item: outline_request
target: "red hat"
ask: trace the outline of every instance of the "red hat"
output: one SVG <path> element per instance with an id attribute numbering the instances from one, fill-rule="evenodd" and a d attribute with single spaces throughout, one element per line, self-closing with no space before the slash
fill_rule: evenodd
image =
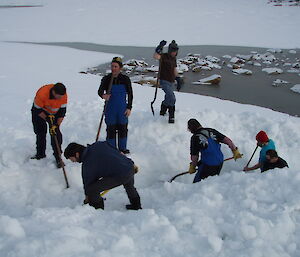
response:
<path id="1" fill-rule="evenodd" d="M 256 136 L 256 140 L 260 142 L 265 143 L 269 141 L 269 139 L 265 131 L 260 131 Z"/>

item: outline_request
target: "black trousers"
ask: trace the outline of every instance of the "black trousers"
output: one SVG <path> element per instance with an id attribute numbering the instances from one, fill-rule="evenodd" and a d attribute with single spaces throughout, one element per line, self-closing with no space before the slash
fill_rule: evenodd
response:
<path id="1" fill-rule="evenodd" d="M 95 207 L 96 209 L 100 208 L 104 209 L 104 203 L 103 199 L 100 195 L 101 192 L 107 190 L 114 188 L 121 185 L 125 188 L 128 198 L 131 203 L 133 198 L 134 199 L 140 198 L 138 193 L 135 187 L 134 186 L 134 174 L 131 175 L 127 177 L 105 177 L 98 180 L 88 186 L 85 190 L 85 192 L 87 196 L 89 201 L 89 205 Z"/>
<path id="2" fill-rule="evenodd" d="M 47 124 L 47 123 L 44 119 L 40 117 L 36 111 L 32 110 L 32 121 L 34 132 L 36 135 L 36 155 L 41 157 L 45 157 L 46 146 Z M 51 135 L 51 144 L 53 149 L 54 155 L 57 160 L 59 159 L 59 153 L 56 146 L 54 138 Z M 56 130 L 56 135 L 58 142 L 60 150 L 61 152 L 62 136 L 61 132 L 58 126 Z M 57 118 L 58 117 L 55 117 L 55 123 Z"/>
<path id="3" fill-rule="evenodd" d="M 198 171 L 195 176 L 193 182 L 194 183 L 196 183 L 210 176 L 212 176 L 219 175 L 223 165 L 223 161 L 220 165 L 212 166 L 206 165 L 202 163 L 198 166 Z"/>

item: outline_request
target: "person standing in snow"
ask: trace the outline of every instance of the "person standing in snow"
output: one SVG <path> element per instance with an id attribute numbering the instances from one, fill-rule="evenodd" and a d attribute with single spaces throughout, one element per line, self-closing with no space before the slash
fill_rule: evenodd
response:
<path id="1" fill-rule="evenodd" d="M 236 160 L 242 157 L 238 149 L 234 144 L 231 139 L 214 129 L 210 128 L 203 128 L 199 122 L 195 119 L 190 119 L 188 122 L 188 129 L 193 135 L 191 138 L 190 147 L 191 161 L 189 169 L 189 173 L 192 174 L 196 172 L 196 168 L 198 165 L 198 171 L 194 178 L 193 183 L 195 183 L 210 176 L 219 175 L 220 172 L 223 165 L 224 158 L 220 148 L 221 148 L 220 142 L 221 143 L 227 144 L 230 148 L 233 154 L 234 160 Z M 201 159 L 198 163 L 199 157 L 199 153 L 201 153 Z"/>
<path id="2" fill-rule="evenodd" d="M 281 168 L 288 167 L 288 165 L 286 161 L 280 157 L 278 155 L 276 151 L 271 149 L 266 152 L 266 159 L 263 163 L 261 170 L 261 172 L 263 172 L 272 169 L 277 168 Z"/>
<path id="3" fill-rule="evenodd" d="M 164 100 L 162 101 L 161 106 L 160 115 L 164 116 L 168 109 L 169 113 L 169 118 L 168 123 L 175 123 L 175 104 L 176 100 L 173 87 L 174 89 L 175 79 L 177 82 L 177 90 L 179 91 L 183 83 L 180 77 L 178 76 L 176 58 L 179 49 L 177 44 L 174 39 L 169 45 L 168 48 L 168 53 L 162 53 L 163 48 L 167 43 L 164 39 L 156 48 L 153 57 L 160 61 L 159 74 L 159 79 L 160 85 L 165 94 Z"/>
<path id="4" fill-rule="evenodd" d="M 54 134 L 56 135 L 59 146 L 61 149 L 62 139 L 62 135 L 60 130 L 60 126 L 65 116 L 66 112 L 67 102 L 67 98 L 66 87 L 61 83 L 54 84 L 50 84 L 42 86 L 36 93 L 31 111 L 32 115 L 32 120 L 34 132 L 36 135 L 36 154 L 30 159 L 42 159 L 46 157 L 45 150 L 46 152 L 46 145 L 47 123 L 49 124 L 50 131 L 51 137 L 51 143 L 56 161 L 57 167 L 61 169 L 62 165 L 59 154 L 60 154 L 55 143 Z M 51 121 L 51 117 L 54 119 Z"/>
<path id="5" fill-rule="evenodd" d="M 276 150 L 275 144 L 273 140 L 268 138 L 268 136 L 265 131 L 259 131 L 256 136 L 257 146 L 261 147 L 259 159 L 258 163 L 251 167 L 249 167 L 245 166 L 243 170 L 244 171 L 249 171 L 254 170 L 259 168 L 262 169 L 263 165 L 263 164 L 266 160 L 266 152 L 269 150 Z"/>
<path id="6" fill-rule="evenodd" d="M 133 97 L 133 92 L 130 79 L 129 77 L 121 73 L 121 70 L 123 66 L 121 57 L 113 57 L 111 64 L 111 73 L 107 75 L 102 78 L 100 86 L 98 90 L 98 95 L 107 102 L 107 106 L 105 112 L 105 122 L 107 126 L 107 141 L 113 146 L 117 148 L 116 137 L 118 133 L 118 149 L 125 154 L 131 153 L 127 148 L 128 118 L 131 113 Z M 112 86 L 110 90 L 110 82 L 113 75 Z"/>
<path id="7" fill-rule="evenodd" d="M 138 170 L 137 166 L 135 166 L 133 161 L 127 157 L 107 142 L 102 142 L 98 141 L 85 147 L 85 146 L 75 143 L 70 143 L 64 151 L 64 155 L 66 159 L 69 159 L 73 162 L 77 162 L 82 163 L 82 175 L 84 190 L 86 196 L 85 203 L 88 203 L 96 209 L 104 209 L 104 203 L 103 199 L 100 195 L 101 192 L 107 190 L 123 185 L 129 198 L 130 204 L 125 206 L 127 209 L 136 210 L 142 209 L 139 195 L 134 185 L 134 175 Z"/>

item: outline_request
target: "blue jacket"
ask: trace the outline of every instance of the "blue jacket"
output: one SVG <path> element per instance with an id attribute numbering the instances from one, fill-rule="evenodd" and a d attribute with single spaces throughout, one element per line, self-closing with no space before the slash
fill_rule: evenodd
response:
<path id="1" fill-rule="evenodd" d="M 259 159 L 259 163 L 261 163 L 261 164 L 265 162 L 266 160 L 266 152 L 271 149 L 272 150 L 276 150 L 275 144 L 273 140 L 271 139 L 269 139 L 269 142 L 261 148 Z"/>
<path id="2" fill-rule="evenodd" d="M 82 165 L 82 176 L 84 188 L 85 192 L 88 186 L 103 177 L 116 177 L 114 178 L 123 177 L 127 177 L 134 174 L 133 167 L 133 161 L 122 154 L 115 148 L 106 142 L 102 142 L 98 141 L 91 145 L 88 145 L 83 152 L 81 157 Z"/>

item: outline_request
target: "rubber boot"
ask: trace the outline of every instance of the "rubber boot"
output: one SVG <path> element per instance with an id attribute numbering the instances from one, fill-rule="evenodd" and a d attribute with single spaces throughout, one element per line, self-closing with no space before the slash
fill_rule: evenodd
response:
<path id="1" fill-rule="evenodd" d="M 163 116 L 166 114 L 168 107 L 167 106 L 163 104 L 163 103 L 162 101 L 161 106 L 160 115 Z"/>
<path id="2" fill-rule="evenodd" d="M 140 197 L 135 197 L 137 198 L 128 199 L 130 200 L 130 204 L 126 205 L 126 209 L 131 210 L 137 210 L 142 209 L 140 199 Z"/>
<path id="3" fill-rule="evenodd" d="M 168 122 L 171 123 L 175 123 L 175 106 L 169 106 L 168 110 L 169 108 L 169 118 Z"/>

